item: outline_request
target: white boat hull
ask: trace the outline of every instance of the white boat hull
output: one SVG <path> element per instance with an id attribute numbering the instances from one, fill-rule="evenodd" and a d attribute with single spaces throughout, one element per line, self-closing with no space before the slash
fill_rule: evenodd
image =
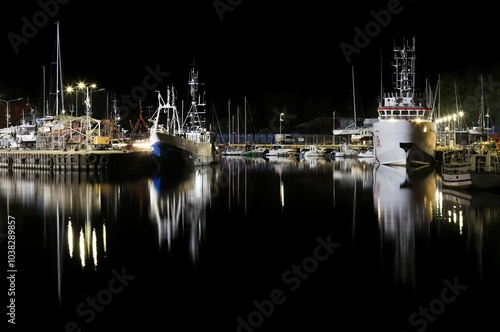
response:
<path id="1" fill-rule="evenodd" d="M 408 164 L 415 165 L 425 165 L 434 163 L 436 142 L 436 127 L 434 122 L 430 121 L 421 121 L 421 122 L 402 120 L 381 120 L 373 124 L 374 134 L 374 157 L 378 163 L 386 165 L 394 165 L 403 166 Z"/>
<path id="2" fill-rule="evenodd" d="M 472 186 L 472 178 L 470 173 L 456 173 L 458 174 L 450 173 L 444 173 L 440 176 L 442 177 L 443 186 L 453 188 L 464 188 L 462 189 L 468 188 Z"/>

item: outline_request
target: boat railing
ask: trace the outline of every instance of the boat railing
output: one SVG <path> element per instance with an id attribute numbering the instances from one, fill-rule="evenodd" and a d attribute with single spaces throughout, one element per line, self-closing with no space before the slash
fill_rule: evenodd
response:
<path id="1" fill-rule="evenodd" d="M 393 108 L 381 108 L 378 110 L 379 118 L 382 119 L 401 119 L 405 120 L 414 119 L 428 119 L 431 113 L 431 110 L 426 108 L 419 108 L 413 107 L 409 108 L 395 107 Z"/>

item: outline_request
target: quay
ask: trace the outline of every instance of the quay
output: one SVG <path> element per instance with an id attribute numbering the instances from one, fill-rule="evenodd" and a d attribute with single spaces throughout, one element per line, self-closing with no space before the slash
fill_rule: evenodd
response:
<path id="1" fill-rule="evenodd" d="M 121 172 L 140 169 L 149 169 L 155 166 L 148 150 L 126 150 L 67 150 L 0 150 L 0 168 L 57 171 L 114 172 Z"/>

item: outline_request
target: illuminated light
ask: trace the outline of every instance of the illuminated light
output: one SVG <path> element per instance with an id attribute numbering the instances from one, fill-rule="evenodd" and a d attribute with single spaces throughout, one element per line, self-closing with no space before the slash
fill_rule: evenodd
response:
<path id="1" fill-rule="evenodd" d="M 95 228 L 94 228 L 92 232 L 92 250 L 94 266 L 94 270 L 96 268 L 98 263 L 97 254 L 97 240 Z"/>
<path id="2" fill-rule="evenodd" d="M 104 222 L 103 225 L 103 246 L 104 254 L 106 254 L 107 248 L 107 244 L 106 246 L 107 241 L 106 234 L 106 227 Z"/>
<path id="3" fill-rule="evenodd" d="M 463 214 L 461 210 L 459 213 L 459 234 L 462 235 L 463 233 Z"/>
<path id="4" fill-rule="evenodd" d="M 85 244 L 83 228 L 80 231 L 79 244 L 80 256 L 81 260 L 82 268 L 85 267 Z"/>
<path id="5" fill-rule="evenodd" d="M 133 147 L 141 150 L 148 150 L 150 148 L 150 144 L 147 142 L 140 142 L 139 143 L 135 143 L 134 142 Z"/>
<path id="6" fill-rule="evenodd" d="M 74 246 L 73 231 L 72 226 L 71 217 L 69 217 L 68 226 L 68 234 L 67 232 L 68 240 L 68 246 L 70 258 L 74 257 L 73 256 L 73 244 Z"/>
<path id="7" fill-rule="evenodd" d="M 284 206 L 284 185 L 283 181 L 280 181 L 280 195 L 282 210 L 283 212 Z"/>

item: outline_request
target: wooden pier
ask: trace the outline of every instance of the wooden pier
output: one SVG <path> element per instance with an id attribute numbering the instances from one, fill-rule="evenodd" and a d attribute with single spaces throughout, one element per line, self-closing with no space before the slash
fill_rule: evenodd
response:
<path id="1" fill-rule="evenodd" d="M 151 157 L 149 151 L 139 150 L 135 151 L 123 150 L 101 150 L 79 151 L 71 150 L 67 151 L 57 150 L 0 150 L 0 168 L 17 169 L 45 170 L 50 171 L 98 171 L 102 172 L 117 171 L 124 171 L 140 169 L 148 169 L 154 167 L 154 162 Z"/>

